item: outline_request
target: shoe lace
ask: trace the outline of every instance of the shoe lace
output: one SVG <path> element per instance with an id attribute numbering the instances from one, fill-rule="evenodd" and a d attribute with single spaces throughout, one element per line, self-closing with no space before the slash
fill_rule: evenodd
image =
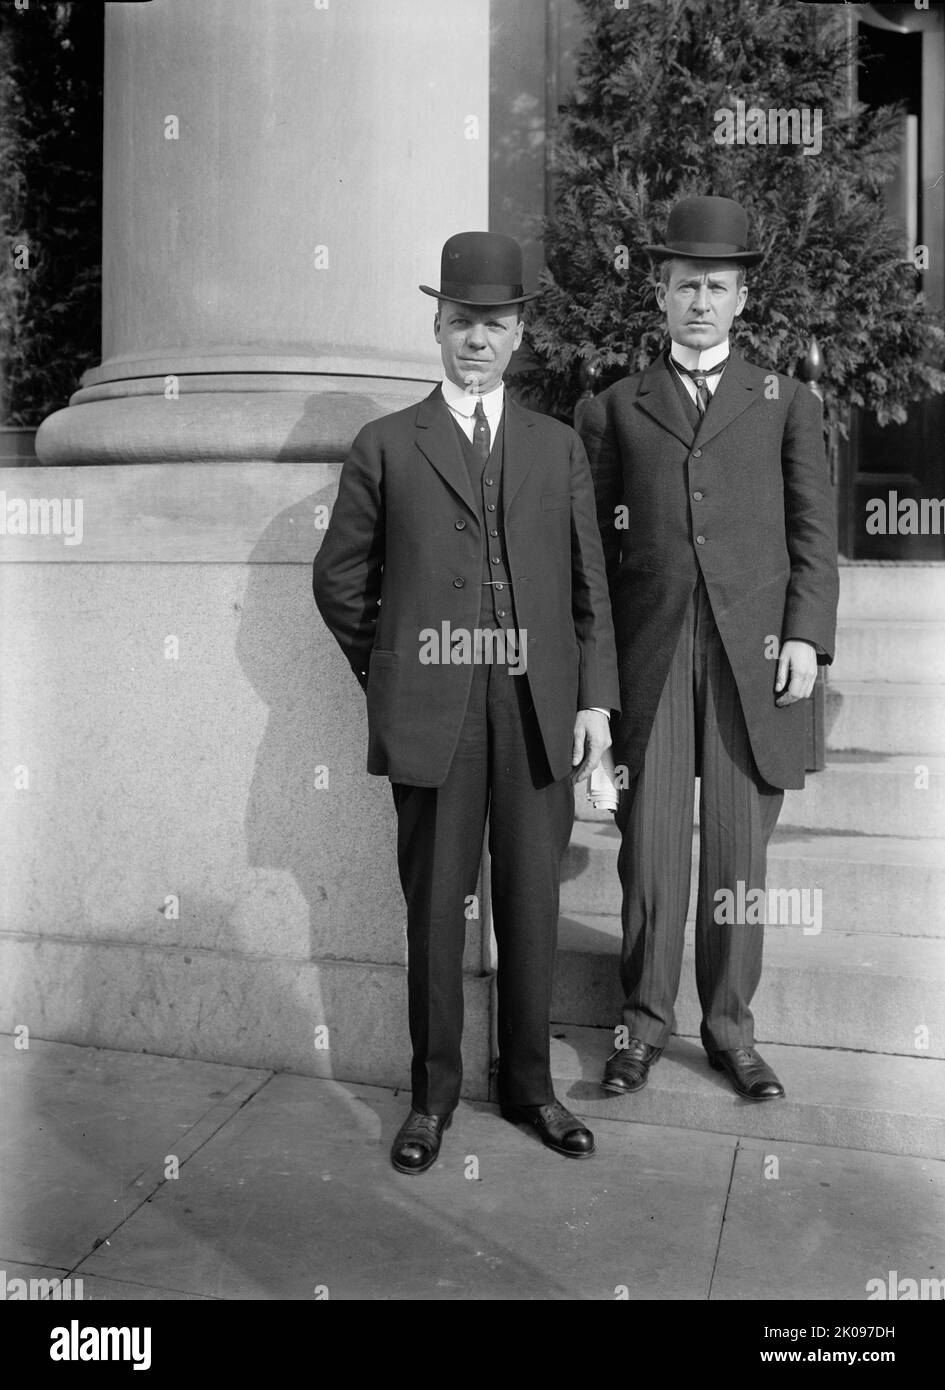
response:
<path id="1" fill-rule="evenodd" d="M 574 1118 L 566 1108 L 560 1101 L 556 1100 L 541 1107 L 539 1113 L 542 1119 L 546 1122 L 550 1122 L 562 1119 L 570 1121 Z"/>
<path id="2" fill-rule="evenodd" d="M 617 1049 L 611 1056 L 610 1060 L 618 1060 L 623 1059 L 631 1061 L 645 1060 L 650 1050 L 650 1045 L 637 1038 L 630 1038 L 625 1046 Z"/>
<path id="3" fill-rule="evenodd" d="M 761 1059 L 752 1047 L 741 1047 L 734 1050 L 734 1058 L 737 1063 L 741 1065 L 757 1065 L 761 1063 Z"/>
<path id="4" fill-rule="evenodd" d="M 436 1135 L 441 1118 L 437 1116 L 414 1112 L 409 1119 L 407 1128 L 411 1131 L 421 1130 Z"/>

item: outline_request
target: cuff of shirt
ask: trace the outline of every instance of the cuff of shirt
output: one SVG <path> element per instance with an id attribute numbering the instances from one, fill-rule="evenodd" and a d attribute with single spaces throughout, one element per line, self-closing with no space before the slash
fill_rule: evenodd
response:
<path id="1" fill-rule="evenodd" d="M 800 637 L 795 637 L 797 638 L 785 639 L 786 640 L 804 641 L 808 645 L 812 646 L 818 656 L 827 657 L 826 651 L 817 643 L 811 640 Z"/>

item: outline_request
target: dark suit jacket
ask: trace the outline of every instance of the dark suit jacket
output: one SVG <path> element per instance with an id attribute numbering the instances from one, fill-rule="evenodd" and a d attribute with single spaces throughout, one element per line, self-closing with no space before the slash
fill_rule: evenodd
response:
<path id="1" fill-rule="evenodd" d="M 771 649 L 787 639 L 804 639 L 821 648 L 820 661 L 832 661 L 838 592 L 835 503 L 826 467 L 820 402 L 804 383 L 762 370 L 733 352 L 696 437 L 664 354 L 646 370 L 618 382 L 587 405 L 580 424 L 595 484 L 618 645 L 623 714 L 614 734 L 614 757 L 634 774 L 639 770 L 688 601 L 700 574 L 704 577 L 717 625 L 732 667 L 758 768 L 768 783 L 781 788 L 804 786 L 806 701 L 778 709 L 774 692 L 777 663 Z M 615 526 L 615 508 L 627 507 L 626 530 Z"/>
<path id="2" fill-rule="evenodd" d="M 424 401 L 363 427 L 345 463 L 331 520 L 314 564 L 315 602 L 368 695 L 368 772 L 410 785 L 441 786 L 450 767 L 471 688 L 472 665 L 426 665 L 419 662 L 420 631 L 442 625 L 474 631 L 480 619 L 483 530 L 456 429 L 438 386 Z M 503 489 L 507 559 L 513 590 L 517 627 L 527 632 L 527 679 L 552 774 L 557 780 L 570 772 L 574 717 L 579 708 L 619 708 L 614 637 L 591 479 L 582 443 L 570 427 L 516 405 L 506 393 Z"/>

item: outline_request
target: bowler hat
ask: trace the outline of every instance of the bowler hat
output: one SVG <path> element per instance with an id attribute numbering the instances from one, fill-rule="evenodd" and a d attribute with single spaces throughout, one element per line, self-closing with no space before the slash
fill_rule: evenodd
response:
<path id="1" fill-rule="evenodd" d="M 746 211 L 735 201 L 724 197 L 705 196 L 683 199 L 674 205 L 669 216 L 665 245 L 648 245 L 643 248 L 649 254 L 665 258 L 678 257 L 700 260 L 726 260 L 746 265 L 753 264 L 761 259 L 761 253 L 747 250 L 748 224 Z"/>
<path id="2" fill-rule="evenodd" d="M 441 288 L 435 289 L 426 285 L 418 286 L 423 292 L 436 298 L 472 307 L 494 306 L 519 303 L 535 298 L 539 292 L 524 293 L 522 279 L 522 252 L 518 242 L 512 237 L 490 232 L 463 232 L 450 237 L 443 246 L 441 258 Z"/>

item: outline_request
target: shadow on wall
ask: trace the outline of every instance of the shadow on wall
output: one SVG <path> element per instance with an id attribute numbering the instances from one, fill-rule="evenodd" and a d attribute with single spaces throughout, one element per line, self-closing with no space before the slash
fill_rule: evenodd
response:
<path id="1" fill-rule="evenodd" d="M 245 816 L 247 862 L 252 868 L 290 872 L 308 907 L 307 961 L 318 962 L 317 972 L 299 967 L 303 997 L 292 996 L 302 1019 L 283 1018 L 275 1024 L 296 1035 L 291 1050 L 314 1048 L 315 1029 L 327 1025 L 328 1050 L 304 1069 L 316 1074 L 367 1079 L 378 1053 L 403 1058 L 405 1078 L 409 1056 L 405 1019 L 405 981 L 399 970 L 352 969 L 350 962 L 401 968 L 405 961 L 404 910 L 396 868 L 394 811 L 388 782 L 366 773 L 366 725 L 363 694 L 315 608 L 311 587 L 311 565 L 321 534 L 312 523 L 318 506 L 330 507 L 336 487 L 333 480 L 278 515 L 260 536 L 250 559 L 236 643 L 238 663 L 268 709 L 266 725 L 256 753 Z M 277 563 L 276 555 L 304 554 L 305 562 Z M 313 398 L 313 407 L 323 411 L 324 398 Z"/>

